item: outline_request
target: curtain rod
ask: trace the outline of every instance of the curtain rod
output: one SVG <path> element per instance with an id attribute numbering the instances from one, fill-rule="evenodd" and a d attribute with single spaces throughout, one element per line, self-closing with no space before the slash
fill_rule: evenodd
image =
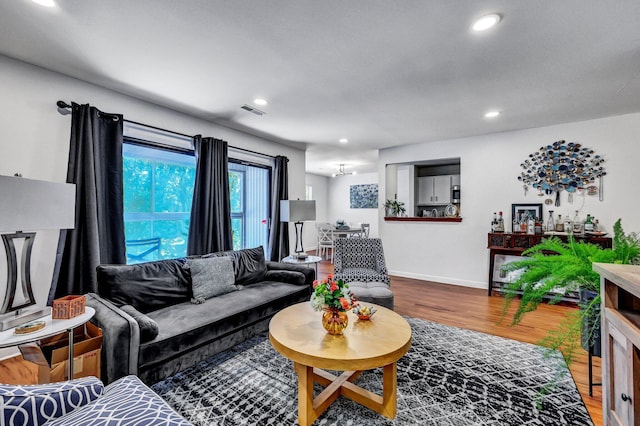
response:
<path id="1" fill-rule="evenodd" d="M 126 119 L 123 119 L 124 122 L 147 127 L 153 129 L 177 135 L 193 139 L 194 136 L 162 128 L 138 122 Z M 259 155 L 269 158 L 275 158 L 275 156 L 270 155 L 251 150 L 244 148 L 237 147 L 230 145 L 227 147 L 237 150 L 247 152 L 252 154 Z M 63 109 L 69 109 L 73 106 L 61 100 L 56 102 L 57 107 Z"/>

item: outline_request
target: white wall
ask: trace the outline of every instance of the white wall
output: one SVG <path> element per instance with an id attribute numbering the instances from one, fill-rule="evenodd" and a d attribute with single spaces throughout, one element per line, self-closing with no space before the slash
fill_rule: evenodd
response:
<path id="1" fill-rule="evenodd" d="M 329 177 L 306 173 L 305 184 L 312 186 L 312 199 L 316 201 L 316 221 L 306 223 L 303 229 L 303 242 L 305 251 L 316 250 L 317 248 L 317 234 L 315 224 L 329 221 L 327 217 L 328 211 L 327 207 L 329 202 L 328 199 L 328 183 Z"/>
<path id="2" fill-rule="evenodd" d="M 0 175 L 11 175 L 19 171 L 24 177 L 59 182 L 64 182 L 66 177 L 70 132 L 70 115 L 63 116 L 58 113 L 55 103 L 59 100 L 89 103 L 106 112 L 121 113 L 127 119 L 187 134 L 201 134 L 226 140 L 231 145 L 271 155 L 286 155 L 289 159 L 289 193 L 292 198 L 304 198 L 305 151 L 275 143 L 180 113 L 84 82 L 20 62 L 0 55 L 0 91 L 2 98 L 0 105 Z M 53 231 L 38 232 L 33 249 L 31 268 L 35 296 L 39 305 L 44 305 L 49 291 L 58 233 Z M 6 279 L 6 263 L 4 255 L 0 255 L 0 284 Z M 291 247 L 295 242 L 295 232 L 291 224 Z"/>
<path id="3" fill-rule="evenodd" d="M 573 204 L 568 203 L 566 193 L 562 194 L 561 207 L 544 206 L 545 219 L 550 209 L 563 215 L 579 210 L 582 218 L 588 213 L 594 215 L 609 233 L 616 219 L 622 218 L 623 227 L 627 232 L 640 230 L 640 200 L 637 184 L 640 180 L 638 161 L 640 157 L 640 114 L 627 115 L 539 128 L 385 149 L 379 151 L 379 173 L 382 178 L 385 172 L 385 164 L 458 157 L 461 161 L 462 223 L 404 222 L 387 222 L 379 215 L 380 234 L 383 239 L 388 266 L 392 274 L 415 278 L 482 288 L 487 288 L 488 266 L 487 236 L 493 212 L 503 210 L 509 228 L 512 203 L 542 203 L 545 197 L 540 197 L 532 189 L 524 196 L 522 185 L 517 179 L 522 170 L 520 164 L 542 146 L 558 140 L 575 141 L 593 149 L 605 158 L 604 199 L 601 203 L 596 196 L 574 196 Z M 381 186 L 389 180 L 380 178 Z M 381 194 L 385 194 L 385 188 L 380 187 Z"/>
<path id="4" fill-rule="evenodd" d="M 378 226 L 378 220 L 379 212 L 383 212 L 381 206 L 385 203 L 380 191 L 379 194 L 379 207 L 376 209 L 354 209 L 350 208 L 350 186 L 361 184 L 379 184 L 378 179 L 378 173 L 363 173 L 363 174 L 339 176 L 329 179 L 327 222 L 334 223 L 338 220 L 342 219 L 351 224 L 357 225 L 361 223 L 368 223 L 371 225 L 370 230 L 370 237 L 376 237 L 379 235 Z"/>

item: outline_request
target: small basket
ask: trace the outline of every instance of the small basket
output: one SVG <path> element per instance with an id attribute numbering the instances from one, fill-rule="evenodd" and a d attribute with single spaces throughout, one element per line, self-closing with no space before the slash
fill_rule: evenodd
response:
<path id="1" fill-rule="evenodd" d="M 86 297 L 83 295 L 70 295 L 54 300 L 52 306 L 52 319 L 69 319 L 85 313 Z"/>

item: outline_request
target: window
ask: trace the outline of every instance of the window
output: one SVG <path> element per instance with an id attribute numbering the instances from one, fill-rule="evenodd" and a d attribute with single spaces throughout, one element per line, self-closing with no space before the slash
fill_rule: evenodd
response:
<path id="1" fill-rule="evenodd" d="M 313 200 L 313 195 L 312 186 L 310 185 L 306 185 L 305 188 L 305 199 L 308 200 Z"/>
<path id="2" fill-rule="evenodd" d="M 126 142 L 123 147 L 124 207 L 125 237 L 127 244 L 128 264 L 154 260 L 184 257 L 186 252 L 192 197 L 195 178 L 195 158 L 192 154 L 138 145 Z"/>
<path id="3" fill-rule="evenodd" d="M 269 218 L 270 168 L 257 165 L 236 162 L 232 161 L 229 165 L 229 176 L 233 241 L 233 249 L 248 248 L 262 246 L 266 249 L 268 241 Z"/>
<path id="4" fill-rule="evenodd" d="M 124 209 L 125 234 L 128 264 L 164 259 L 186 257 L 187 244 L 196 167 L 194 153 L 185 147 L 184 139 L 173 144 L 165 134 L 164 141 L 158 144 L 133 137 L 126 137 L 123 149 Z M 268 241 L 270 206 L 270 184 L 271 166 L 233 159 L 229 163 L 229 179 L 233 248 L 238 249 L 262 246 L 266 249 Z"/>

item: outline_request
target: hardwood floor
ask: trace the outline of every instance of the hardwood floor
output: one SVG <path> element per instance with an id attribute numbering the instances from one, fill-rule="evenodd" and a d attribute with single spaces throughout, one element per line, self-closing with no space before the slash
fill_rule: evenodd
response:
<path id="1" fill-rule="evenodd" d="M 401 314 L 420 318 L 436 322 L 535 344 L 556 324 L 569 312 L 574 308 L 563 306 L 544 305 L 534 312 L 527 314 L 522 323 L 515 327 L 498 323 L 501 315 L 503 299 L 499 297 L 487 297 L 486 290 L 468 288 L 392 276 L 392 287 L 395 297 L 395 311 Z M 594 387 L 593 398 L 588 396 L 588 358 L 585 351 L 580 350 L 570 369 L 579 391 L 595 425 L 602 425 L 601 386 Z M 24 384 L 36 383 L 37 371 L 34 365 L 25 361 L 20 356 L 0 362 L 0 383 Z M 317 266 L 320 278 L 333 271 L 333 266 L 330 262 L 324 261 Z M 600 358 L 594 358 L 594 382 L 600 382 Z"/>

